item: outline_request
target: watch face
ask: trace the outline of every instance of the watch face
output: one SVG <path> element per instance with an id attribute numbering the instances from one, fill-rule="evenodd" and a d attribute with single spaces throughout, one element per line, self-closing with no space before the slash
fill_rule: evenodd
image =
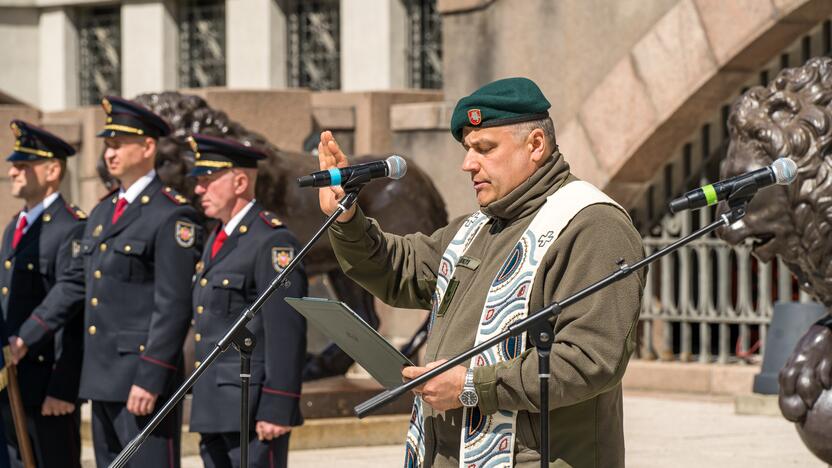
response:
<path id="1" fill-rule="evenodd" d="M 471 390 L 464 390 L 459 397 L 460 402 L 466 407 L 473 407 L 477 405 L 478 401 L 478 397 L 475 391 Z"/>

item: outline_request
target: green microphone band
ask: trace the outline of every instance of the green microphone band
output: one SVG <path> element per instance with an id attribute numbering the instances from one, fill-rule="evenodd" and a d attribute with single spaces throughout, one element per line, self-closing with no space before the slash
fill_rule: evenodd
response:
<path id="1" fill-rule="evenodd" d="M 710 185 L 703 186 L 702 189 L 706 199 L 708 206 L 715 204 L 717 201 L 717 194 L 712 184 L 708 184 Z"/>

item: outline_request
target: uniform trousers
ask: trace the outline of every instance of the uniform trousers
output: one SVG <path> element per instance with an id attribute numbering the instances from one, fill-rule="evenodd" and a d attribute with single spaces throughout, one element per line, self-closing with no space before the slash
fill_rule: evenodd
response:
<path id="1" fill-rule="evenodd" d="M 92 401 L 92 425 L 93 443 L 97 467 L 108 467 L 121 451 L 149 422 L 153 415 L 143 416 L 136 416 L 127 411 L 125 402 L 112 402 Z M 178 405 L 145 440 L 139 449 L 130 460 L 127 466 L 133 468 L 180 468 L 181 412 Z M 159 399 L 155 406 L 156 412 L 165 403 Z"/>
<path id="2" fill-rule="evenodd" d="M 33 453 L 39 468 L 81 468 L 80 405 L 76 405 L 75 411 L 70 414 L 59 416 L 42 416 L 40 407 L 24 407 L 27 423 L 28 432 Z M 23 468 L 10 406 L 8 399 L 3 397 L 2 412 L 3 423 L 10 465 L 4 465 L 16 468 Z M 0 460 L 0 467 L 4 466 Z"/>
<path id="3" fill-rule="evenodd" d="M 227 433 L 201 433 L 200 452 L 205 468 L 240 468 L 240 433 L 234 432 Z M 255 431 L 251 431 L 252 437 L 249 444 L 249 468 L 287 468 L 289 439 L 291 432 L 270 441 L 258 441 Z"/>

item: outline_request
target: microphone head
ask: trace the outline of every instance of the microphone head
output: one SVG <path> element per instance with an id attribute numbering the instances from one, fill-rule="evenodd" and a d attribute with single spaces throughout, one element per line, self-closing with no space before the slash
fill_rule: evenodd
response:
<path id="1" fill-rule="evenodd" d="M 788 158 L 783 157 L 779 158 L 770 166 L 775 176 L 776 182 L 778 184 L 785 185 L 789 184 L 795 180 L 797 175 L 797 166 L 795 162 Z"/>
<path id="2" fill-rule="evenodd" d="M 400 156 L 396 155 L 392 155 L 385 160 L 388 168 L 388 177 L 396 180 L 402 178 L 406 174 L 407 170 L 407 165 L 405 160 Z"/>

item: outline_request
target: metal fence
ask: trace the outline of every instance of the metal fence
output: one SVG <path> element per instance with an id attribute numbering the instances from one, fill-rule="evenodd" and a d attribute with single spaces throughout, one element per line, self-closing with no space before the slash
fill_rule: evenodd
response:
<path id="1" fill-rule="evenodd" d="M 756 360 L 764 351 L 766 334 L 776 300 L 809 302 L 811 298 L 799 289 L 795 279 L 779 259 L 775 264 L 764 264 L 751 255 L 751 242 L 732 247 L 712 235 L 693 242 L 654 264 L 648 274 L 641 316 L 640 347 L 637 356 L 643 359 L 654 359 L 726 363 Z M 732 100 L 755 84 L 765 85 L 783 68 L 800 65 L 813 56 L 831 55 L 832 49 L 832 22 L 827 20 L 788 47 L 772 60 L 705 121 L 694 136 L 682 144 L 646 191 L 642 200 L 630 213 L 645 238 L 645 248 L 648 255 L 714 220 L 714 208 L 671 215 L 666 211 L 666 202 L 684 191 L 718 180 L 719 166 L 727 150 L 728 134 L 726 124 Z"/>
<path id="2" fill-rule="evenodd" d="M 225 10 L 225 0 L 184 0 L 179 3 L 179 78 L 181 87 L 198 87 L 221 86 L 226 85 L 225 34 L 226 25 Z"/>
<path id="3" fill-rule="evenodd" d="M 82 105 L 98 104 L 102 96 L 110 94 L 121 95 L 121 53 L 120 10 L 119 5 L 98 7 L 78 8 L 78 20 L 80 63 L 80 99 Z"/>

